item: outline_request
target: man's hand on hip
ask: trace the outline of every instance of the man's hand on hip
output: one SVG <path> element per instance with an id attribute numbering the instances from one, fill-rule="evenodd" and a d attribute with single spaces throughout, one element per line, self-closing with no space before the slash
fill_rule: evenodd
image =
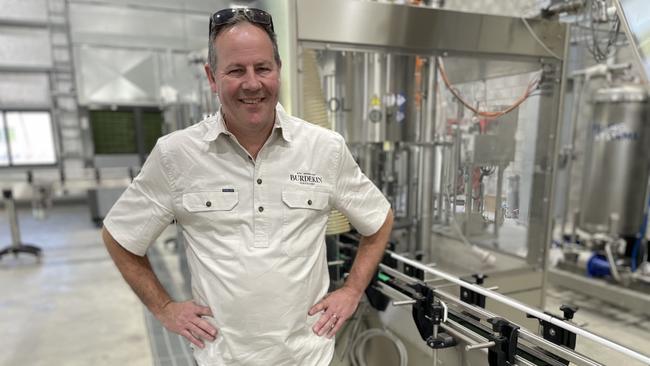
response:
<path id="1" fill-rule="evenodd" d="M 322 312 L 320 319 L 314 325 L 312 329 L 317 336 L 326 336 L 331 339 L 349 318 L 354 314 L 361 298 L 362 294 L 357 292 L 350 288 L 344 287 L 326 295 L 323 299 L 311 308 L 308 313 L 310 316 Z"/>
<path id="2" fill-rule="evenodd" d="M 198 305 L 191 301 L 184 302 L 169 302 L 163 307 L 159 317 L 160 322 L 170 331 L 179 334 L 200 348 L 204 348 L 204 344 L 203 340 L 214 341 L 218 331 L 207 321 L 200 316 L 213 316 L 210 308 Z"/>

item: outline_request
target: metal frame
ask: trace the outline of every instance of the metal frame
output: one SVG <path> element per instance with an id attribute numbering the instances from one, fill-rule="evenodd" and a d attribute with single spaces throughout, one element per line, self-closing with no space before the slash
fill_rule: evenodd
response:
<path id="1" fill-rule="evenodd" d="M 625 309 L 628 309 L 637 314 L 650 315 L 650 295 L 639 291 L 608 283 L 603 280 L 591 278 L 581 275 L 575 274 L 565 270 L 557 269 L 548 269 L 548 280 L 556 286 L 565 288 L 587 294 L 592 297 Z"/>
<path id="2" fill-rule="evenodd" d="M 643 63 L 643 58 L 638 49 L 638 41 L 635 36 L 631 30 L 626 16 L 622 5 L 621 4 L 621 0 L 613 0 L 619 20 L 622 23 L 624 31 L 629 40 L 631 41 L 632 45 L 631 49 L 632 49 L 635 56 L 635 64 L 639 69 L 640 77 L 644 83 L 648 83 L 650 77 L 647 72 Z"/>
<path id="3" fill-rule="evenodd" d="M 384 3 L 341 0 L 320 1 L 316 0 L 302 0 L 297 3 L 297 36 L 299 41 L 304 42 L 310 41 L 335 45 L 354 45 L 358 50 L 358 46 L 387 48 L 422 55 L 426 55 L 447 53 L 453 55 L 506 57 L 511 61 L 517 58 L 536 58 L 552 56 L 539 45 L 531 35 L 520 18 L 475 14 L 423 7 L 402 6 Z M 547 45 L 556 54 L 564 55 L 564 44 L 563 33 L 566 26 L 556 22 L 540 20 L 529 20 L 532 29 Z M 337 27 L 332 26 L 332 19 L 337 19 Z"/>
<path id="4" fill-rule="evenodd" d="M 544 269 L 546 252 L 551 236 L 552 196 L 555 183 L 553 177 L 556 167 L 558 119 L 560 115 L 566 77 L 563 61 L 568 49 L 569 34 L 567 26 L 554 21 L 527 19 L 532 31 L 554 53 L 562 58 L 558 60 L 546 51 L 531 34 L 521 18 L 465 13 L 439 9 L 369 2 L 342 0 L 321 1 L 317 0 L 301 0 L 296 3 L 297 24 L 296 34 L 299 45 L 303 47 L 340 50 L 373 51 L 393 52 L 403 54 L 438 55 L 479 59 L 493 65 L 476 74 L 480 79 L 505 75 L 503 67 L 498 67 L 499 62 L 520 63 L 525 71 L 526 64 L 541 65 L 544 71 L 539 102 L 537 137 L 530 201 L 527 263 L 537 269 Z M 331 19 L 337 19 L 336 26 L 332 24 Z"/>

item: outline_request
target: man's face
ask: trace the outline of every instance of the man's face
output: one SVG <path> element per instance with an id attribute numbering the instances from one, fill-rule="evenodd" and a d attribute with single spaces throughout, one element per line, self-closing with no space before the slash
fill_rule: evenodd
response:
<path id="1" fill-rule="evenodd" d="M 274 122 L 276 105 L 279 97 L 279 66 L 275 62 L 272 43 L 265 31 L 254 25 L 244 22 L 228 28 L 218 35 L 215 41 L 217 56 L 217 70 L 211 70 L 206 64 L 206 70 L 212 91 L 218 94 L 221 103 L 224 116 L 228 126 L 240 131 L 254 131 L 268 126 Z"/>

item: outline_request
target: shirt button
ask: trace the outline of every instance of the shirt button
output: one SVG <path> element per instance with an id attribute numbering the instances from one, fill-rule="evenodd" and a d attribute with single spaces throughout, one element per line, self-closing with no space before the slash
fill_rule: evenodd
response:
<path id="1" fill-rule="evenodd" d="M 262 184 L 262 179 L 260 178 L 258 178 L 257 181 L 258 184 Z"/>
<path id="2" fill-rule="evenodd" d="M 211 207 L 211 201 L 208 201 L 204 204 L 208 207 Z"/>
<path id="3" fill-rule="evenodd" d="M 312 200 L 308 200 L 307 203 L 308 205 L 312 205 Z"/>
<path id="4" fill-rule="evenodd" d="M 265 209 L 261 206 L 259 206 L 258 209 L 259 212 L 263 212 L 264 210 Z"/>

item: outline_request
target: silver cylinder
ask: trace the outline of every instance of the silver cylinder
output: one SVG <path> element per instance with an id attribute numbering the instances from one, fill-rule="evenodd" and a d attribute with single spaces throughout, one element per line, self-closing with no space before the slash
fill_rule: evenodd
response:
<path id="1" fill-rule="evenodd" d="M 618 216 L 617 232 L 621 235 L 632 236 L 638 233 L 642 222 L 645 204 L 645 189 L 648 179 L 648 158 L 650 151 L 649 115 L 647 92 L 641 85 L 631 84 L 602 89 L 596 92 L 593 99 L 594 107 L 592 128 L 589 134 L 591 153 L 587 158 L 583 185 L 585 189 L 581 207 L 581 227 L 590 232 L 608 232 L 612 215 Z"/>

